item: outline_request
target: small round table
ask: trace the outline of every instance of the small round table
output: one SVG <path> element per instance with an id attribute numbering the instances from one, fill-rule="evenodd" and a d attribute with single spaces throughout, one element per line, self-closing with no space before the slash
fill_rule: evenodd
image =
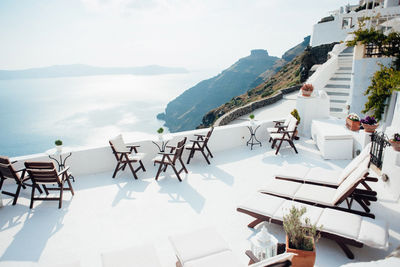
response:
<path id="1" fill-rule="evenodd" d="M 72 153 L 71 149 L 67 147 L 63 147 L 61 151 L 58 151 L 56 148 L 50 149 L 45 152 L 48 156 L 48 157 L 56 162 L 58 166 L 58 171 L 60 171 L 64 169 L 66 165 L 66 161 L 70 156 L 71 158 Z M 70 179 L 72 179 L 74 183 L 75 181 L 74 176 L 70 173 L 68 173 Z"/>
<path id="2" fill-rule="evenodd" d="M 169 141 L 171 141 L 173 138 L 173 136 L 169 134 L 165 134 L 167 135 L 162 135 L 162 137 L 158 136 L 152 139 L 152 143 L 154 143 L 158 148 L 160 152 L 165 152 L 166 147 Z"/>
<path id="3" fill-rule="evenodd" d="M 246 123 L 247 125 L 245 126 L 249 129 L 250 133 L 250 137 L 246 144 L 247 146 L 250 145 L 252 151 L 253 146 L 256 145 L 260 145 L 260 147 L 262 146 L 261 142 L 256 138 L 256 133 L 259 128 L 261 125 L 261 123 L 257 121 L 251 121 Z"/>

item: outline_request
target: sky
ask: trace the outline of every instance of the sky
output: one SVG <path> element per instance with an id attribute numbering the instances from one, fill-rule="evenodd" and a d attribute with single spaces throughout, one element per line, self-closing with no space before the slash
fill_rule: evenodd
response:
<path id="1" fill-rule="evenodd" d="M 66 64 L 86 64 L 98 66 L 140 66 L 153 64 L 186 68 L 190 70 L 203 69 L 225 69 L 242 57 L 248 56 L 251 49 L 267 49 L 270 55 L 281 57 L 286 50 L 302 41 L 304 37 L 312 33 L 312 25 L 316 23 L 330 11 L 348 3 L 353 4 L 359 2 L 352 0 L 175 0 L 0 0 L 0 69 L 21 69 Z"/>

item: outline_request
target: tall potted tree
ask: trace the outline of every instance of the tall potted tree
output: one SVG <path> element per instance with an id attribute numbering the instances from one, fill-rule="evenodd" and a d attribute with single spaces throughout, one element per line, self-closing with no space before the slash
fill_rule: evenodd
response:
<path id="1" fill-rule="evenodd" d="M 320 237 L 319 230 L 321 230 L 322 226 L 318 228 L 315 224 L 312 225 L 309 218 L 300 218 L 307 212 L 305 207 L 299 209 L 294 206 L 288 212 L 283 218 L 283 223 L 284 229 L 286 233 L 286 251 L 291 252 L 297 254 L 292 260 L 292 267 L 310 267 L 314 266 L 316 255 L 315 244 Z"/>

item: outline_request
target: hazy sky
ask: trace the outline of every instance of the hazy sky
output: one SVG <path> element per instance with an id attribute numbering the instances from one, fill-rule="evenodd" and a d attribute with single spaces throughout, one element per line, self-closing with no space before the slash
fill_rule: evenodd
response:
<path id="1" fill-rule="evenodd" d="M 88 64 L 100 66 L 137 66 L 153 64 L 185 67 L 189 69 L 223 69 L 229 66 L 239 58 L 249 55 L 251 49 L 267 49 L 270 55 L 281 56 L 283 52 L 302 41 L 305 36 L 312 33 L 312 25 L 333 10 L 344 4 L 359 2 L 352 0 L 184 0 L 0 0 L 0 69 L 15 69 L 62 64 Z"/>

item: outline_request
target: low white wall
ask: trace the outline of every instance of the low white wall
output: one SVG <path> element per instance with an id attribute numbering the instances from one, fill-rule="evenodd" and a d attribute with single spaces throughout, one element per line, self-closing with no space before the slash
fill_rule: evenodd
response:
<path id="1" fill-rule="evenodd" d="M 74 175 L 92 174 L 109 171 L 113 171 L 116 165 L 116 161 L 111 149 L 109 146 L 99 146 L 99 147 L 76 149 L 72 150 L 72 156 L 67 160 L 67 164 Z M 212 152 L 216 152 L 240 146 L 245 146 L 250 136 L 248 128 L 243 124 L 231 125 L 216 127 L 209 141 L 209 147 Z M 129 144 L 136 144 L 140 145 L 139 152 L 143 152 L 147 154 L 143 161 L 146 168 L 153 168 L 152 159 L 158 154 L 158 148 L 149 140 L 136 140 L 126 139 L 125 142 Z M 195 139 L 193 134 L 206 133 L 210 129 L 199 129 L 201 130 L 187 131 L 172 134 L 173 138 L 168 144 L 175 145 L 184 137 L 191 139 Z M 42 153 L 12 158 L 11 160 L 18 160 L 17 166 L 23 166 L 24 161 L 48 161 L 50 160 L 46 154 Z M 257 138 L 261 141 L 266 141 L 269 137 L 266 128 L 273 126 L 273 121 L 261 121 L 260 127 L 257 131 Z M 187 160 L 188 153 L 186 150 L 183 156 Z"/>
<path id="2" fill-rule="evenodd" d="M 353 72 L 351 78 L 350 94 L 349 101 L 350 109 L 350 113 L 355 113 L 359 115 L 364 108 L 364 106 L 368 99 L 364 94 L 367 89 L 371 84 L 371 79 L 376 71 L 380 69 L 379 63 L 388 66 L 392 62 L 392 58 L 363 58 L 359 59 L 355 59 L 353 62 Z M 355 49 L 360 49 L 358 45 Z"/>

